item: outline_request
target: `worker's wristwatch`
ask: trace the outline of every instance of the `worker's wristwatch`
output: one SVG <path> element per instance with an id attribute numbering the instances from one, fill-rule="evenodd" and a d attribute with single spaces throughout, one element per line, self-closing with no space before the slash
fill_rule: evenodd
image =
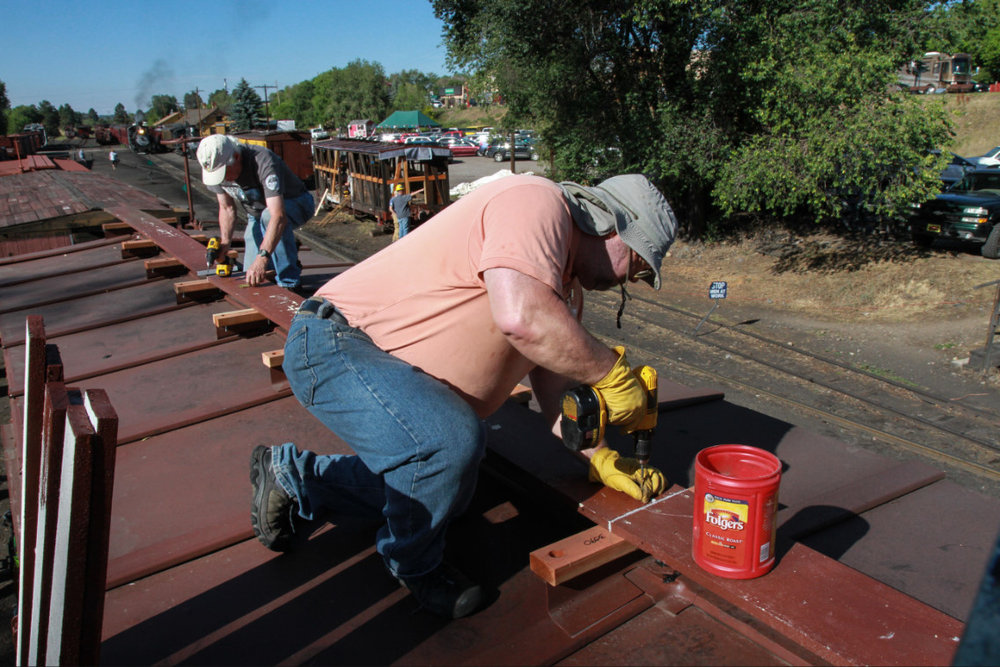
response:
<path id="1" fill-rule="evenodd" d="M 271 253 L 265 249 L 261 248 L 258 253 L 258 257 L 263 257 L 267 259 L 270 259 L 271 255 Z"/>

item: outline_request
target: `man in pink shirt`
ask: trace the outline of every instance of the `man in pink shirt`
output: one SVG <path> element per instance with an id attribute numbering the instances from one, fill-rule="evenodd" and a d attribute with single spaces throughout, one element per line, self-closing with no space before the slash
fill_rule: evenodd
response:
<path id="1" fill-rule="evenodd" d="M 255 449 L 250 463 L 254 495 L 251 517 L 256 536 L 268 547 L 281 552 L 291 545 L 295 516 L 373 517 L 382 524 L 375 543 L 389 571 L 427 610 L 453 619 L 473 613 L 483 602 L 483 590 L 442 559 L 446 527 L 470 502 L 487 440 L 482 420 L 495 411 L 526 374 L 544 414 L 556 429 L 562 392 L 581 383 L 595 386 L 607 402 L 610 423 L 627 427 L 641 416 L 645 396 L 626 359 L 624 347 L 608 348 L 584 329 L 579 320 L 583 290 L 609 290 L 640 278 L 660 289 L 660 264 L 675 235 L 676 219 L 665 199 L 644 176 L 623 174 L 591 188 L 532 176 L 513 176 L 485 185 L 449 206 L 412 233 L 327 283 L 300 307 L 286 340 L 284 368 L 296 398 L 357 452 L 351 456 L 323 456 L 297 449 L 293 443 Z M 623 459 L 604 445 L 583 453 L 590 460 L 590 478 L 645 501 L 663 489 L 663 475 L 649 467 L 643 480 L 633 459 Z"/>

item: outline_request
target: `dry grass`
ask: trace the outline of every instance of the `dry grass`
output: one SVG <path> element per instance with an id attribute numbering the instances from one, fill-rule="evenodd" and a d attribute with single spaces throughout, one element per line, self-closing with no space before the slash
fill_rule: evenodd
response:
<path id="1" fill-rule="evenodd" d="M 966 251 L 922 251 L 903 241 L 850 240 L 823 234 L 808 236 L 788 239 L 780 244 L 771 239 L 744 240 L 738 243 L 692 244 L 677 242 L 663 265 L 664 283 L 679 296 L 707 301 L 708 286 L 714 281 L 725 280 L 729 285 L 727 300 L 730 305 L 793 311 L 808 317 L 846 322 L 856 321 L 889 323 L 962 317 L 985 317 L 992 307 L 995 289 L 974 287 L 1000 278 L 1000 262 L 988 260 Z"/>
<path id="2" fill-rule="evenodd" d="M 930 96 L 929 103 L 940 99 L 951 113 L 955 126 L 955 142 L 949 149 L 962 156 L 974 156 L 981 155 L 991 148 L 1000 144 L 1000 93 L 978 93 L 966 96 L 963 101 L 958 95 L 938 95 Z"/>

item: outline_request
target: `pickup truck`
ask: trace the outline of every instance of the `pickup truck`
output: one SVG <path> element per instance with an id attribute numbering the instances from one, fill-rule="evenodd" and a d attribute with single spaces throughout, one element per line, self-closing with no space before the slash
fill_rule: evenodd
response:
<path id="1" fill-rule="evenodd" d="M 916 208 L 910 220 L 910 233 L 914 242 L 923 246 L 929 246 L 938 238 L 952 239 L 979 245 L 982 256 L 991 259 L 1000 259 L 1000 168 L 971 170 L 960 180 L 945 191 Z"/>

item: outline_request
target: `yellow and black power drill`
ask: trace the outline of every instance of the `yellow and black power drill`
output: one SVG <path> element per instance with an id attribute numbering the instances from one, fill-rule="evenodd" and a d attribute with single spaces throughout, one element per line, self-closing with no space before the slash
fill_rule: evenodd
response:
<path id="1" fill-rule="evenodd" d="M 560 428 L 563 441 L 570 450 L 579 451 L 594 448 L 603 440 L 607 425 L 607 411 L 605 402 L 599 391 L 588 385 L 582 385 L 569 390 L 563 394 Z M 654 368 L 644 365 L 633 370 L 646 395 L 646 402 L 642 417 L 627 428 L 623 427 L 623 432 L 632 434 L 634 438 L 634 454 L 640 465 L 644 478 L 646 466 L 650 460 L 653 435 L 657 424 L 658 410 L 657 372 Z"/>
<path id="2" fill-rule="evenodd" d="M 206 246 L 206 264 L 209 268 L 204 271 L 199 271 L 196 275 L 201 276 L 214 275 L 222 277 L 226 277 L 231 276 L 234 272 L 242 269 L 232 256 L 227 252 L 226 256 L 220 259 L 221 242 L 219 238 L 213 236 L 209 240 Z M 213 268 L 213 262 L 217 262 L 218 261 Z"/>

